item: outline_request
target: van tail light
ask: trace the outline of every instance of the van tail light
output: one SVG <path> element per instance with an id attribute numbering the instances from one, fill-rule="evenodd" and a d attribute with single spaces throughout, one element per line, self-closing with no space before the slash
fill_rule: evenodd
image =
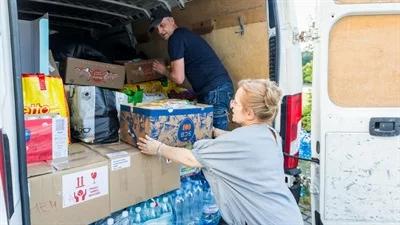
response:
<path id="1" fill-rule="evenodd" d="M 302 97 L 301 93 L 293 95 L 285 96 L 282 101 L 281 114 L 281 131 L 280 133 L 283 141 L 284 163 L 284 169 L 288 170 L 297 168 L 298 164 L 299 148 L 299 137 L 301 126 L 302 102 Z"/>

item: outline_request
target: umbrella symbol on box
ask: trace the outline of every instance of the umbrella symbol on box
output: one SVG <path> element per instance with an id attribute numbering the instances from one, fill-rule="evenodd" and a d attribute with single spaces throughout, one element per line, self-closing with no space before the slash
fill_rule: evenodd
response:
<path id="1" fill-rule="evenodd" d="M 97 176 L 97 172 L 93 172 L 92 171 L 91 176 L 93 180 L 93 184 L 95 184 L 95 180 Z"/>

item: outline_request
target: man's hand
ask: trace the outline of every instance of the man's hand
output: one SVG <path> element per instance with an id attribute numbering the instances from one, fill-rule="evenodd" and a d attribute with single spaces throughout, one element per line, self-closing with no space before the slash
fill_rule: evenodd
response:
<path id="1" fill-rule="evenodd" d="M 154 60 L 153 65 L 153 70 L 165 76 L 169 75 L 168 74 L 168 73 L 167 69 L 165 65 L 156 60 Z"/>
<path id="2" fill-rule="evenodd" d="M 160 142 L 151 138 L 147 135 L 146 134 L 145 138 L 140 137 L 139 140 L 139 142 L 137 144 L 142 153 L 150 155 L 153 155 L 160 154 L 160 150 L 161 146 L 162 145 L 164 144 Z"/>

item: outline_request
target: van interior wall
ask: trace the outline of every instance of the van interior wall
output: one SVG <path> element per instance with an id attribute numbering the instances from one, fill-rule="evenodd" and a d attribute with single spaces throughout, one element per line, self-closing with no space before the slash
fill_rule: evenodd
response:
<path id="1" fill-rule="evenodd" d="M 185 9 L 181 10 L 179 9 L 173 10 L 172 14 L 179 26 L 187 27 L 197 33 L 202 34 L 202 36 L 216 52 L 219 57 L 223 62 L 233 80 L 235 86 L 239 80 L 249 78 L 267 78 L 269 72 L 268 29 L 265 0 L 251 0 L 247 1 L 233 0 L 198 0 L 187 3 Z M 167 42 L 163 40 L 154 32 L 150 35 L 149 39 L 144 42 L 140 43 L 146 28 L 148 25 L 148 21 L 137 25 L 135 31 L 139 41 L 138 50 L 143 52 L 150 57 L 160 57 L 168 59 L 167 46 Z M 239 17 L 244 27 L 244 33 L 240 35 Z"/>

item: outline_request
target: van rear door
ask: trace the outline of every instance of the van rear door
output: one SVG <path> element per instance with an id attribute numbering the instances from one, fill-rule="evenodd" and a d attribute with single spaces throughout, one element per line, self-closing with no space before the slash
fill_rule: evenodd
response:
<path id="1" fill-rule="evenodd" d="M 320 36 L 314 63 L 312 133 L 313 154 L 320 157 L 320 166 L 312 166 L 313 187 L 319 187 L 319 193 L 314 189 L 313 202 L 313 210 L 317 211 L 324 225 L 359 225 L 400 224 L 400 28 L 400 2 L 388 0 L 325 0 L 319 2 L 317 17 Z"/>

